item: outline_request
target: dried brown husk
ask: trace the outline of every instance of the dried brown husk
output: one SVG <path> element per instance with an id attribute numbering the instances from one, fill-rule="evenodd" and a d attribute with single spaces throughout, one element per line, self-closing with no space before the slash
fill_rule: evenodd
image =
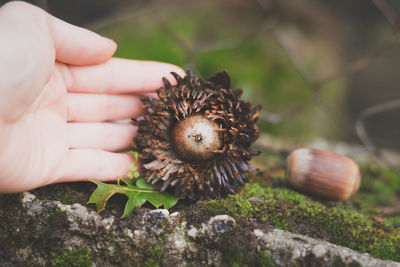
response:
<path id="1" fill-rule="evenodd" d="M 230 90 L 230 76 L 225 72 L 218 73 L 206 81 L 193 75 L 188 71 L 185 77 L 180 77 L 177 73 L 172 73 L 176 80 L 176 85 L 171 85 L 167 79 L 163 79 L 165 85 L 157 91 L 159 99 L 155 99 L 148 97 L 142 99 L 145 107 L 145 112 L 143 116 L 133 120 L 134 124 L 138 126 L 138 134 L 134 140 L 134 149 L 138 151 L 144 177 L 148 182 L 158 185 L 158 191 L 168 191 L 181 198 L 189 198 L 197 200 L 206 199 L 218 199 L 228 194 L 237 193 L 238 187 L 247 183 L 246 172 L 255 168 L 249 162 L 251 158 L 260 152 L 250 150 L 251 144 L 258 138 L 258 129 L 256 123 L 261 106 L 252 107 L 251 102 L 246 102 L 240 99 L 242 89 Z M 195 114 L 200 114 L 219 125 L 218 131 L 222 146 L 214 152 L 212 160 L 192 162 L 178 156 L 174 149 L 174 145 L 171 138 L 171 131 L 176 123 Z"/>

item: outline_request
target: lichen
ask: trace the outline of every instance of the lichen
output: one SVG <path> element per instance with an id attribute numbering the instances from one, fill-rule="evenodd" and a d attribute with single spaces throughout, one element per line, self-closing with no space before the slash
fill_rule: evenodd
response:
<path id="1" fill-rule="evenodd" d="M 257 183 L 250 183 L 239 194 L 231 196 L 219 201 L 210 201 L 200 203 L 203 207 L 196 210 L 202 212 L 207 216 L 211 216 L 222 213 L 230 215 L 238 221 L 253 218 L 260 222 L 271 225 L 276 228 L 326 240 L 336 244 L 348 247 L 360 252 L 367 252 L 376 257 L 383 259 L 400 260 L 400 231 L 376 221 L 370 216 L 360 213 L 351 204 L 321 201 L 306 196 L 291 189 L 283 187 L 274 188 L 270 187 L 262 187 Z M 250 201 L 253 197 L 257 197 L 257 201 Z"/>
<path id="2" fill-rule="evenodd" d="M 273 266 L 274 258 L 268 251 L 259 251 L 260 241 L 254 234 L 256 228 L 266 234 L 276 228 L 321 239 L 362 252 L 367 252 L 378 258 L 400 261 L 400 234 L 398 217 L 384 218 L 384 222 L 374 219 L 376 215 L 398 203 L 400 176 L 395 171 L 372 164 L 366 164 L 362 166 L 363 180 L 359 193 L 346 202 L 334 202 L 317 199 L 292 190 L 285 185 L 283 168 L 278 167 L 256 174 L 241 192 L 221 200 L 202 201 L 196 203 L 183 201 L 170 212 L 179 211 L 179 215 L 174 217 L 173 222 L 168 218 L 156 226 L 162 230 L 154 230 L 155 223 L 145 219 L 148 214 L 153 214 L 146 208 L 139 208 L 127 219 L 119 220 L 120 210 L 113 215 L 111 210 L 98 217 L 103 219 L 113 216 L 114 220 L 109 228 L 76 218 L 77 227 L 72 229 L 68 211 L 63 211 L 60 207 L 68 206 L 46 198 L 46 191 L 54 187 L 44 187 L 36 200 L 34 196 L 30 202 L 22 201 L 22 194 L 6 195 L 0 196 L 1 207 L 0 212 L 0 262 L 38 266 L 67 265 L 71 262 L 85 266 L 95 264 L 134 266 L 164 266 L 178 261 L 191 262 L 194 266 L 207 265 L 222 262 L 222 266 Z M 187 235 L 187 231 L 193 227 L 200 229 L 214 216 L 223 214 L 229 215 L 237 222 L 232 231 L 224 233 L 217 238 L 195 237 Z M 182 227 L 182 233 L 185 244 L 179 252 L 171 241 L 177 239 L 173 236 L 178 232 L 178 227 Z M 305 258 L 299 259 L 299 266 L 310 266 L 323 260 L 309 255 Z M 334 266 L 357 265 L 357 262 L 347 263 L 340 259 L 329 258 Z M 119 200 L 115 199 L 114 204 L 113 209 L 120 205 Z M 62 196 L 61 186 L 57 195 L 49 198 Z M 72 185 L 74 191 L 80 192 L 78 186 Z M 88 208 L 91 217 L 98 216 Z M 67 184 L 67 192 L 71 192 L 71 185 Z M 126 234 L 126 229 L 130 230 L 130 236 Z M 377 194 L 390 195 L 383 197 Z M 378 182 L 383 186 L 375 186 Z"/>

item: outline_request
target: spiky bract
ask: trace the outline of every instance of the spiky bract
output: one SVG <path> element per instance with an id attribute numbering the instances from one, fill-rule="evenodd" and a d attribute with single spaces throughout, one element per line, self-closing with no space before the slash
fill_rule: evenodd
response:
<path id="1" fill-rule="evenodd" d="M 171 85 L 169 81 L 164 78 L 164 86 L 157 91 L 159 99 L 154 99 L 149 97 L 141 99 L 145 106 L 145 112 L 143 116 L 133 120 L 134 124 L 138 125 L 138 134 L 135 140 L 135 148 L 139 153 L 142 164 L 142 171 L 146 180 L 151 183 L 158 185 L 159 191 L 169 191 L 182 198 L 205 199 L 219 198 L 231 193 L 236 193 L 239 186 L 244 185 L 247 180 L 245 173 L 249 170 L 254 168 L 248 161 L 259 152 L 250 151 L 250 146 L 258 136 L 258 129 L 255 123 L 258 117 L 260 106 L 252 108 L 250 103 L 240 99 L 242 89 L 230 90 L 230 76 L 225 72 L 218 73 L 207 81 L 201 79 L 188 72 L 184 78 L 172 72 L 176 80 L 176 85 Z M 173 129 L 181 122 L 188 119 L 196 121 L 196 117 L 201 118 L 202 122 L 209 120 L 210 124 L 218 139 L 214 145 L 203 147 L 204 150 L 213 149 L 206 157 L 196 156 L 190 149 L 186 151 L 180 147 L 182 143 L 179 138 L 189 138 L 189 136 L 178 137 Z M 202 146 L 203 136 L 200 128 L 195 140 Z M 183 141 L 194 142 L 189 139 Z M 215 144 L 219 144 L 216 150 Z"/>

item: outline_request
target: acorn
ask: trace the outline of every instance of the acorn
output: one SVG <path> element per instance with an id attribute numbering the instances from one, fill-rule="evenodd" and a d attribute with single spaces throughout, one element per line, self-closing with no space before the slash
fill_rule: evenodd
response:
<path id="1" fill-rule="evenodd" d="M 333 200 L 345 200 L 355 194 L 359 188 L 361 179 L 359 167 L 353 160 L 349 158 L 331 151 L 304 148 L 292 151 L 287 160 L 287 179 L 289 184 L 294 188 L 300 191 L 323 198 Z"/>
<path id="2" fill-rule="evenodd" d="M 138 126 L 138 134 L 134 140 L 134 149 L 139 152 L 139 158 L 142 163 L 142 172 L 147 182 L 155 184 L 160 192 L 168 191 L 181 198 L 188 198 L 196 200 L 211 199 L 217 199 L 238 192 L 238 188 L 247 182 L 246 172 L 255 169 L 249 162 L 251 158 L 260 153 L 250 149 L 251 144 L 258 138 L 258 129 L 255 123 L 258 117 L 261 106 L 252 107 L 252 103 L 241 100 L 242 89 L 231 90 L 230 85 L 230 78 L 227 72 L 219 72 L 209 79 L 205 80 L 195 76 L 189 70 L 184 78 L 173 72 L 177 85 L 172 85 L 167 79 L 163 78 L 164 86 L 157 91 L 159 99 L 155 99 L 148 97 L 141 99 L 145 107 L 145 112 L 143 116 L 132 120 L 134 124 Z"/>

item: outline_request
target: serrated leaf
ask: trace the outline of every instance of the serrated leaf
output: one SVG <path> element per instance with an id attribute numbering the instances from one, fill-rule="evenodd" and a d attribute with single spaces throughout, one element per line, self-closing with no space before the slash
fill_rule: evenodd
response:
<path id="1" fill-rule="evenodd" d="M 119 179 L 117 184 L 108 184 L 96 181 L 92 181 L 97 185 L 97 187 L 90 197 L 88 203 L 96 204 L 97 211 L 98 213 L 104 210 L 107 202 L 114 194 L 118 193 L 126 195 L 128 198 L 122 218 L 126 218 L 132 213 L 134 209 L 143 205 L 147 201 L 157 208 L 164 205 L 164 208 L 168 209 L 174 206 L 179 199 L 167 193 L 162 193 L 155 190 L 155 186 L 146 182 L 142 177 L 136 180 L 135 186 L 130 180 Z M 120 181 L 124 182 L 125 186 L 121 184 Z"/>
<path id="2" fill-rule="evenodd" d="M 99 213 L 104 210 L 107 202 L 109 198 L 116 193 L 115 186 L 118 186 L 113 184 L 108 184 L 96 181 L 91 181 L 97 185 L 97 187 L 90 197 L 88 203 L 91 203 L 96 204 L 96 208 L 98 213 Z"/>

